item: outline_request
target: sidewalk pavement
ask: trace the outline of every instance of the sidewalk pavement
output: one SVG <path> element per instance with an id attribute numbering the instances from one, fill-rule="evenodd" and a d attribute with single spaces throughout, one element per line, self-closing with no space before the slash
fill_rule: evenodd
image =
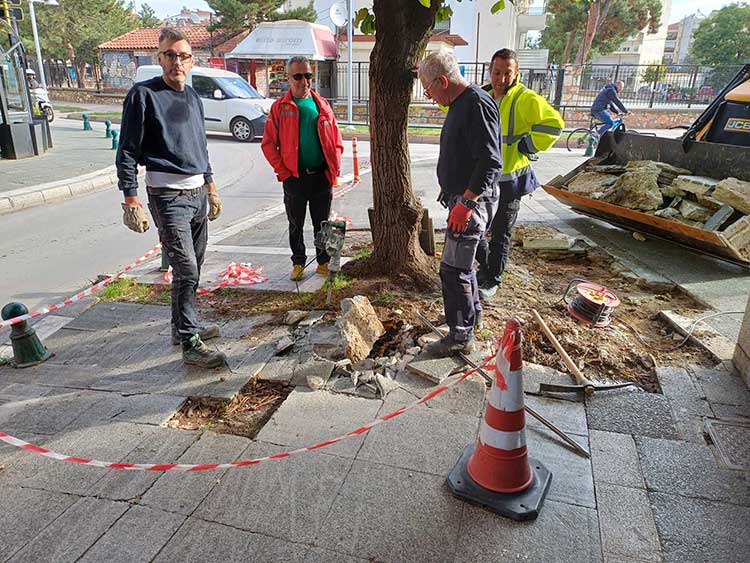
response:
<path id="1" fill-rule="evenodd" d="M 523 560 L 546 562 L 664 563 L 745 562 L 750 556 L 746 525 L 750 518 L 750 493 L 747 451 L 750 393 L 739 377 L 720 367 L 672 366 L 657 371 L 663 394 L 622 390 L 594 396 L 581 404 L 527 395 L 527 404 L 563 428 L 592 453 L 592 460 L 583 459 L 530 418 L 527 430 L 530 455 L 541 460 L 554 474 L 549 494 L 537 522 L 515 523 L 453 498 L 445 485 L 446 476 L 466 445 L 476 441 L 486 386 L 474 376 L 430 402 L 364 434 L 326 448 L 241 469 L 190 474 L 110 471 L 57 461 L 0 445 L 0 551 L 5 561 L 141 561 L 460 562 Z M 61 453 L 110 461 L 208 463 L 247 459 L 305 446 L 342 434 L 427 394 L 433 385 L 404 371 L 395 376 L 401 387 L 379 401 L 296 387 L 255 439 L 163 427 L 187 396 L 228 398 L 253 377 L 274 380 L 274 345 L 290 328 L 266 324 L 268 316 L 225 321 L 218 346 L 228 353 L 229 367 L 206 372 L 182 365 L 179 350 L 169 343 L 169 307 L 88 301 L 40 320 L 56 327 L 45 343 L 56 355 L 46 363 L 23 371 L 0 366 L 0 430 Z M 233 254 L 264 266 L 267 257 L 282 257 L 288 267 L 283 220 L 277 216 L 252 219 L 210 241 L 217 265 Z M 337 201 L 338 211 L 360 223 L 369 179 Z M 526 365 L 526 389 L 534 392 L 537 383 L 564 377 L 542 366 Z M 532 208 L 524 212 L 552 222 L 562 222 L 557 212 Z M 417 174 L 416 188 L 432 199 L 429 174 Z M 564 172 L 572 160 L 550 161 L 549 166 Z M 728 469 L 719 452 L 725 452 L 741 469 Z M 715 443 L 710 445 L 704 435 L 704 424 L 709 423 Z"/>
<path id="2" fill-rule="evenodd" d="M 18 160 L 0 160 L 0 174 L 4 180 L 0 185 L 0 214 L 50 202 L 106 188 L 116 181 L 116 172 L 114 164 L 115 153 L 112 149 L 112 140 L 104 137 L 104 127 L 96 124 L 93 131 L 83 131 L 80 123 L 64 120 L 59 120 L 51 125 L 53 147 L 42 155 L 31 158 Z"/>

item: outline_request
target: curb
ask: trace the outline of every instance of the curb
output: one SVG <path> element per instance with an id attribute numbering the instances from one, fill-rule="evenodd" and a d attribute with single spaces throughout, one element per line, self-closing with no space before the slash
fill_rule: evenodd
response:
<path id="1" fill-rule="evenodd" d="M 102 190 L 117 183 L 116 165 L 111 165 L 105 168 L 79 176 L 39 185 L 22 188 L 0 194 L 0 215 L 6 214 L 37 206 L 59 201 Z"/>

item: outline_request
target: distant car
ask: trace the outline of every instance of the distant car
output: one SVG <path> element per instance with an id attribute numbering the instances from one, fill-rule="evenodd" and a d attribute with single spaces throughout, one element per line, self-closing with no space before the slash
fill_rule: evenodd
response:
<path id="1" fill-rule="evenodd" d="M 187 84 L 193 87 L 201 99 L 204 109 L 206 130 L 230 132 L 237 141 L 247 142 L 262 136 L 269 111 L 274 100 L 266 98 L 259 93 L 238 74 L 219 69 L 200 67 L 193 67 L 187 79 Z M 144 65 L 137 68 L 135 82 L 141 82 L 162 75 L 163 71 L 159 65 Z"/>

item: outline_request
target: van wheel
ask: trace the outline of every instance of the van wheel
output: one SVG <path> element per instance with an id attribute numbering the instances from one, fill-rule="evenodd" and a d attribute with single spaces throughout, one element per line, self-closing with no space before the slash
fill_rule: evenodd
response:
<path id="1" fill-rule="evenodd" d="M 235 140 L 242 142 L 249 142 L 253 140 L 255 136 L 253 126 L 246 118 L 238 117 L 231 122 L 230 130 Z"/>

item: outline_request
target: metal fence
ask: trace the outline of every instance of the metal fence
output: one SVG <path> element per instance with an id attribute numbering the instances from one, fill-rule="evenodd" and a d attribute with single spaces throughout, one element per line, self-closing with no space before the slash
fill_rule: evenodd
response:
<path id="1" fill-rule="evenodd" d="M 527 86 L 546 98 L 556 106 L 589 107 L 604 84 L 621 79 L 625 84 L 620 97 L 626 105 L 636 108 L 681 108 L 702 107 L 709 103 L 721 89 L 739 69 L 740 65 L 730 65 L 711 67 L 695 65 L 630 65 L 624 64 L 602 65 L 597 64 L 576 67 L 570 64 L 560 68 L 521 68 L 521 81 Z M 356 104 L 369 102 L 369 63 L 356 61 L 353 65 L 353 99 Z M 462 74 L 470 83 L 483 84 L 489 80 L 489 63 L 459 63 Z M 337 63 L 334 98 L 338 100 L 346 99 L 348 82 L 347 63 Z M 428 102 L 419 80 L 415 80 L 412 95 L 413 102 Z"/>

